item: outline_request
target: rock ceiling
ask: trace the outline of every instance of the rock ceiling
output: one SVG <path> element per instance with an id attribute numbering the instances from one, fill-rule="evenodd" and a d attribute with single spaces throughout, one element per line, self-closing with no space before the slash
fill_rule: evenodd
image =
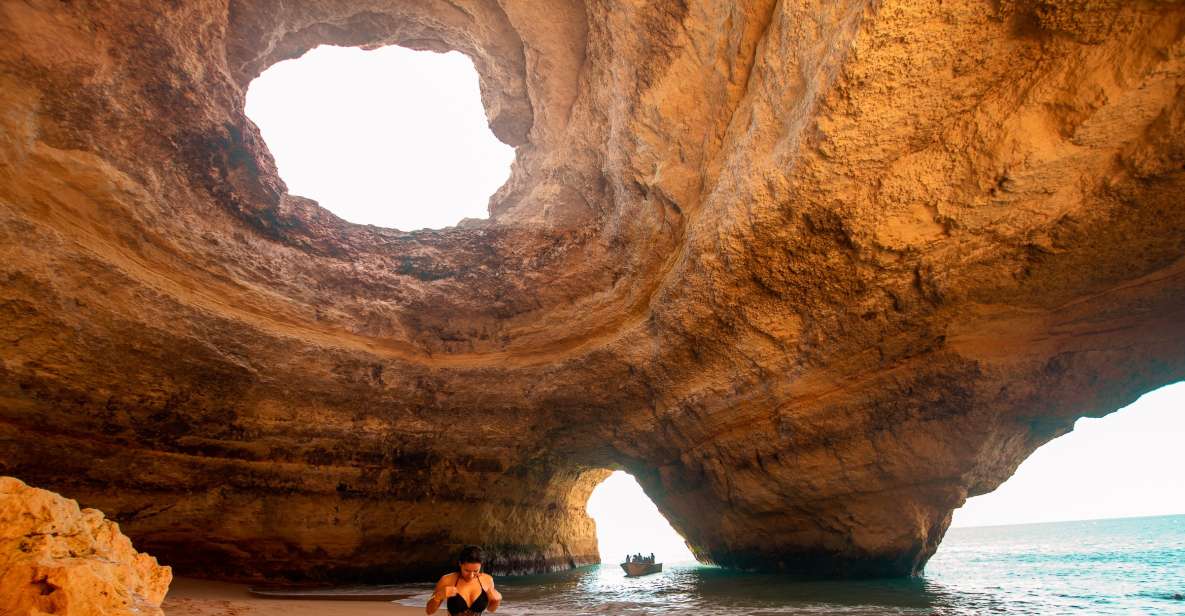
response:
<path id="1" fill-rule="evenodd" d="M 1185 5 L 1167 1 L 1073 0 L 838 1 L 592 0 L 206 0 L 159 2 L 27 0 L 0 4 L 0 470 L 102 510 L 144 549 L 182 573 L 231 578 L 387 579 L 438 574 L 451 548 L 466 541 L 491 546 L 498 571 L 543 571 L 596 561 L 595 532 L 583 504 L 609 469 L 627 469 L 704 561 L 816 575 L 908 575 L 920 571 L 964 498 L 995 489 L 1029 453 L 1085 415 L 1100 416 L 1185 373 Z M 490 221 L 415 233 L 349 224 L 285 189 L 258 131 L 243 113 L 246 85 L 266 67 L 321 44 L 460 50 L 474 58 L 492 131 L 518 151 L 511 178 L 490 200 Z"/>

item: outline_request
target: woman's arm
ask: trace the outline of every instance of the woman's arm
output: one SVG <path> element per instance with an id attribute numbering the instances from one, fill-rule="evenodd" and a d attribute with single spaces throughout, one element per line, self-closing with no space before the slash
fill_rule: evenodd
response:
<path id="1" fill-rule="evenodd" d="M 426 614 L 430 615 L 434 614 L 442 603 L 457 592 L 454 584 L 450 583 L 451 573 L 442 577 L 438 582 L 435 588 L 432 596 L 427 603 L 426 608 Z"/>
<path id="2" fill-rule="evenodd" d="M 502 597 L 501 593 L 495 589 L 492 576 L 486 576 L 488 582 L 486 590 L 487 590 L 488 599 L 487 610 L 491 612 L 495 612 L 500 604 Z"/>

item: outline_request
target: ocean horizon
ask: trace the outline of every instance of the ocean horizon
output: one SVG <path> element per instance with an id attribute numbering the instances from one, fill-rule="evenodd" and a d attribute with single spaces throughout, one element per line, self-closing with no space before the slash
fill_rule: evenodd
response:
<path id="1" fill-rule="evenodd" d="M 1114 521 L 1185 516 L 1185 512 L 1180 513 L 1146 514 L 1108 517 L 1054 520 L 999 523 L 952 526 L 948 529 L 948 533 L 957 529 L 984 528 L 990 528 L 1020 526 L 1030 526 L 1073 523 L 1082 522 Z"/>

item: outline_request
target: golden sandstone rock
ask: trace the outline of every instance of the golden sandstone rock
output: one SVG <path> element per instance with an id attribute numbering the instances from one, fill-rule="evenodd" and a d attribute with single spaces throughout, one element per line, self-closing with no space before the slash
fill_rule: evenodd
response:
<path id="1" fill-rule="evenodd" d="M 171 568 L 157 564 L 156 558 L 135 551 L 129 539 L 120 533 L 118 525 L 104 518 L 102 513 L 93 509 L 79 509 L 77 502 L 47 491 L 30 487 L 13 477 L 0 477 L 0 613 L 15 616 L 38 616 L 44 614 L 75 616 L 104 616 L 163 615 L 159 607 L 172 579 Z"/>
<path id="2" fill-rule="evenodd" d="M 468 541 L 490 546 L 502 572 L 557 569 L 596 561 L 595 533 L 583 505 L 608 468 L 629 470 L 704 561 L 816 575 L 911 575 L 925 565 L 961 502 L 999 486 L 1028 454 L 1085 415 L 1100 416 L 1185 375 L 1185 4 L 1166 1 L 1007 0 L 545 0 L 67 2 L 32 0 L 0 6 L 0 470 L 71 495 L 117 519 L 137 544 L 183 571 L 228 578 L 383 579 L 437 575 L 452 547 Z M 286 190 L 256 129 L 243 113 L 246 85 L 268 65 L 321 44 L 459 49 L 474 58 L 492 130 L 518 151 L 511 179 L 490 200 L 490 221 L 415 233 L 349 224 Z"/>

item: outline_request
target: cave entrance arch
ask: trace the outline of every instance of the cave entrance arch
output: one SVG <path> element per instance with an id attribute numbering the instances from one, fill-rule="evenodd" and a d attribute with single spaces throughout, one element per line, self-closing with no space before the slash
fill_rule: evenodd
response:
<path id="1" fill-rule="evenodd" d="M 290 193 L 310 198 L 347 221 L 409 231 L 425 228 L 437 229 L 457 225 L 462 219 L 486 219 L 489 198 L 508 178 L 515 150 L 498 139 L 489 128 L 481 98 L 478 73 L 469 57 L 459 52 L 437 53 L 390 45 L 374 49 L 321 45 L 296 58 L 275 63 L 250 83 L 246 99 L 246 113 L 259 127 Z"/>
<path id="2" fill-rule="evenodd" d="M 1147 393 L 1131 404 L 1101 418 L 1084 417 L 1078 420 L 1073 431 L 1042 446 L 1020 465 L 1012 477 L 993 492 L 969 499 L 965 506 L 955 511 L 952 527 L 962 527 L 1147 516 L 1185 513 L 1185 478 L 1180 471 L 1180 449 L 1185 436 L 1185 386 L 1185 380 Z"/>
<path id="3" fill-rule="evenodd" d="M 669 563 L 694 562 L 694 558 L 685 541 L 662 515 L 631 474 L 618 470 L 611 474 L 594 488 L 587 502 L 586 511 L 596 521 L 598 547 L 603 565 L 614 566 L 622 561 L 626 555 L 641 552 L 648 554 L 653 552 L 658 562 Z"/>

